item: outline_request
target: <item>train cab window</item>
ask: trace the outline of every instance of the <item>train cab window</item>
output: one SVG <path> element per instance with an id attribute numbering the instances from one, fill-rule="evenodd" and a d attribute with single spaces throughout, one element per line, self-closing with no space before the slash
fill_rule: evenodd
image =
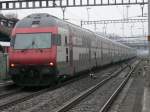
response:
<path id="1" fill-rule="evenodd" d="M 57 35 L 56 40 L 56 45 L 60 46 L 61 44 L 61 35 Z"/>
<path id="2" fill-rule="evenodd" d="M 15 42 L 15 37 L 11 37 L 10 44 L 11 47 L 13 47 Z"/>
<path id="3" fill-rule="evenodd" d="M 32 33 L 28 34 L 16 34 L 16 36 L 14 42 L 14 49 L 23 49 L 21 50 L 26 49 L 32 49 L 47 48 L 51 48 L 51 33 Z"/>

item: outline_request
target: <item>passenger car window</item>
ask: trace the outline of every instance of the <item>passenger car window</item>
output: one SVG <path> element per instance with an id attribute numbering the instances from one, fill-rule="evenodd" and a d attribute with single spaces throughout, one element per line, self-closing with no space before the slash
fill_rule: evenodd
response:
<path id="1" fill-rule="evenodd" d="M 61 44 L 61 35 L 57 34 L 53 34 L 52 37 L 52 43 L 53 45 L 57 45 L 60 46 Z"/>
<path id="2" fill-rule="evenodd" d="M 65 37 L 65 45 L 67 45 L 68 44 L 67 37 L 66 35 Z"/>

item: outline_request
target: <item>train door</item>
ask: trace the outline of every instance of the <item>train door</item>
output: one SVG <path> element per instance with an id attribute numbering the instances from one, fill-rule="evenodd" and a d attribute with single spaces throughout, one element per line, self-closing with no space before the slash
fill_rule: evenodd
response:
<path id="1" fill-rule="evenodd" d="M 104 61 L 103 60 L 103 41 L 101 41 L 101 64 L 102 66 Z"/>
<path id="2" fill-rule="evenodd" d="M 68 41 L 68 36 L 66 35 L 64 36 L 65 44 L 65 52 L 66 62 L 68 65 L 69 61 L 69 48 L 68 44 L 69 46 Z"/>
<path id="3" fill-rule="evenodd" d="M 98 62 L 98 66 L 102 65 L 101 64 L 101 55 L 102 57 L 101 50 L 102 52 L 101 45 L 101 40 L 98 40 L 98 56 L 97 60 Z"/>
<path id="4" fill-rule="evenodd" d="M 75 72 L 73 62 L 73 32 L 74 32 L 72 28 L 70 26 L 69 29 L 69 40 L 68 38 L 69 42 L 69 50 L 68 54 L 69 62 L 69 66 L 71 71 L 71 75 L 72 74 Z"/>
<path id="5" fill-rule="evenodd" d="M 65 74 L 69 75 L 70 74 L 69 71 L 68 66 L 69 68 L 69 60 L 70 62 L 69 55 L 70 57 L 69 52 L 69 30 L 66 28 L 61 28 L 61 26 L 58 30 L 58 31 L 61 36 L 61 45 L 59 46 L 57 46 L 57 67 L 59 70 L 59 74 L 61 75 Z"/>
<path id="6" fill-rule="evenodd" d="M 57 54 L 58 56 L 57 60 L 59 60 L 61 64 L 59 64 L 60 66 L 61 72 L 65 74 L 72 75 L 73 71 L 73 51 L 72 36 L 73 35 L 72 32 L 74 32 L 70 29 L 69 25 L 66 29 L 62 28 L 59 28 L 59 33 L 61 34 L 61 38 L 62 44 L 60 49 L 59 49 Z M 61 53 L 59 52 L 60 50 L 61 52 Z"/>
<path id="7" fill-rule="evenodd" d="M 72 35 L 69 34 L 68 36 L 65 36 L 65 40 L 66 50 L 66 61 L 71 67 L 73 64 L 73 50 L 72 39 Z"/>
<path id="8" fill-rule="evenodd" d="M 69 37 L 69 54 L 70 66 L 73 66 L 73 45 L 72 38 L 72 34 L 70 34 Z"/>
<path id="9" fill-rule="evenodd" d="M 97 67 L 97 58 L 98 50 L 97 41 L 98 41 L 96 37 L 95 36 L 94 45 L 94 59 L 95 61 L 94 66 Z"/>
<path id="10" fill-rule="evenodd" d="M 87 46 L 89 50 L 89 67 L 91 70 L 92 66 L 93 66 L 91 60 L 92 62 L 91 57 L 92 59 L 92 53 L 91 55 L 92 51 L 91 46 L 91 42 L 90 38 L 86 40 L 87 42 Z"/>
<path id="11" fill-rule="evenodd" d="M 94 53 L 95 65 L 97 68 L 97 52 L 96 54 L 97 48 L 96 51 Z"/>
<path id="12" fill-rule="evenodd" d="M 109 51 L 110 53 L 110 63 L 112 63 L 112 59 L 114 59 L 112 57 L 113 47 L 110 41 Z"/>

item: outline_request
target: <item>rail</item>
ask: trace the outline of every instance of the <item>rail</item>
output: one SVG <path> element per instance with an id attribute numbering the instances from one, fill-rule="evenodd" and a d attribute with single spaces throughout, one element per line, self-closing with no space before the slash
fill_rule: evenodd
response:
<path id="1" fill-rule="evenodd" d="M 83 92 L 79 95 L 73 98 L 69 101 L 67 102 L 62 106 L 61 106 L 54 110 L 54 112 L 65 112 L 71 108 L 85 98 L 96 90 L 104 84 L 109 80 L 115 77 L 125 69 L 129 66 L 127 66 L 123 67 L 122 69 L 120 69 L 110 76 L 105 79 L 94 86 Z M 134 71 L 132 70 L 130 74 Z"/>

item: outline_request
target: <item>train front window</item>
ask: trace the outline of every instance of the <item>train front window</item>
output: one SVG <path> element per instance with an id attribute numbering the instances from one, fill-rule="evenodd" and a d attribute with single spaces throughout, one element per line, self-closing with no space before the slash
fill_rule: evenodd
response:
<path id="1" fill-rule="evenodd" d="M 36 33 L 32 34 L 17 34 L 15 40 L 14 45 L 14 49 L 33 49 L 46 48 L 50 48 L 51 46 L 51 33 Z"/>

